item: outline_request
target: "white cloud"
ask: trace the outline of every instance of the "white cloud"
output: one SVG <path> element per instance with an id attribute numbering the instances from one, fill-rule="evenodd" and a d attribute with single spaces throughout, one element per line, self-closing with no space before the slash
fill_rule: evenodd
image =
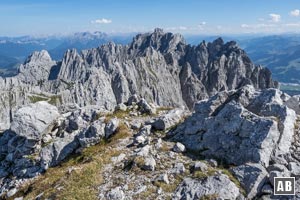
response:
<path id="1" fill-rule="evenodd" d="M 189 28 L 184 26 L 181 26 L 177 27 L 170 27 L 164 28 L 168 31 L 185 31 L 189 29 Z"/>
<path id="2" fill-rule="evenodd" d="M 278 14 L 271 13 L 270 15 L 269 13 L 269 17 L 270 17 L 272 22 L 279 22 L 281 20 L 281 16 Z"/>
<path id="3" fill-rule="evenodd" d="M 201 22 L 197 25 L 196 31 L 197 29 L 201 30 L 204 30 L 205 25 L 206 27 L 207 22 L 203 21 Z"/>
<path id="4" fill-rule="evenodd" d="M 109 19 L 101 18 L 103 19 L 98 19 L 91 21 L 91 23 L 96 24 L 109 24 L 113 22 L 111 21 L 113 20 Z"/>
<path id="5" fill-rule="evenodd" d="M 179 29 L 180 30 L 187 30 L 188 28 L 184 26 L 180 26 Z"/>
<path id="6" fill-rule="evenodd" d="M 166 27 L 165 30 L 172 31 L 178 30 L 178 27 Z"/>
<path id="7" fill-rule="evenodd" d="M 275 27 L 278 25 L 272 24 L 267 24 L 261 23 L 263 24 L 257 24 L 256 27 L 259 28 L 266 28 L 271 27 Z"/>
<path id="8" fill-rule="evenodd" d="M 300 15 L 300 10 L 299 9 L 295 9 L 295 10 L 290 11 L 289 15 L 290 13 L 290 16 L 297 17 Z"/>
<path id="9" fill-rule="evenodd" d="M 289 24 L 284 24 L 284 26 L 289 27 L 296 27 L 294 28 L 299 27 L 300 27 L 300 23 L 287 23 Z"/>
<path id="10" fill-rule="evenodd" d="M 274 24 L 270 24 L 260 23 L 258 24 L 250 24 L 252 25 L 246 24 L 241 24 L 241 28 L 246 29 L 256 29 L 269 28 L 276 27 L 278 26 Z"/>
<path id="11" fill-rule="evenodd" d="M 204 22 L 200 22 L 199 26 L 203 26 L 207 24 L 207 22 L 203 21 Z"/>
<path id="12" fill-rule="evenodd" d="M 250 28 L 250 25 L 246 24 L 242 24 L 241 27 L 242 28 Z"/>

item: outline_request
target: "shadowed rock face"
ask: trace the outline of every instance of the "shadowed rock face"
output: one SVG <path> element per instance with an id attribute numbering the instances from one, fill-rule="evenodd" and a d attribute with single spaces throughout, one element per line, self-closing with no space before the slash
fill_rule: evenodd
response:
<path id="1" fill-rule="evenodd" d="M 208 98 L 219 91 L 235 89 L 247 84 L 251 84 L 256 88 L 264 88 L 277 87 L 277 83 L 273 81 L 269 70 L 253 64 L 244 51 L 237 46 L 235 42 L 224 43 L 221 38 L 209 44 L 203 42 L 197 46 L 191 46 L 186 44 L 183 37 L 178 34 L 164 33 L 162 29 L 155 29 L 154 33 L 137 34 L 130 45 L 124 46 L 111 43 L 79 53 L 75 50 L 67 50 L 61 62 L 53 62 L 46 51 L 36 52 L 28 58 L 24 65 L 20 66 L 20 73 L 15 77 L 4 79 L 0 78 L 1 98 L 8 93 L 21 98 L 15 98 L 8 106 L 0 107 L 2 121 L 8 121 L 9 112 L 18 106 L 32 102 L 29 95 L 43 93 L 54 94 L 59 97 L 55 104 L 59 106 L 68 103 L 75 103 L 80 106 L 93 105 L 99 105 L 111 110 L 116 104 L 126 101 L 131 95 L 136 94 L 155 104 L 163 106 L 185 106 L 192 110 L 196 101 Z M 9 127 L 7 123 L 2 126 Z M 8 100 L 4 100 L 6 105 Z"/>

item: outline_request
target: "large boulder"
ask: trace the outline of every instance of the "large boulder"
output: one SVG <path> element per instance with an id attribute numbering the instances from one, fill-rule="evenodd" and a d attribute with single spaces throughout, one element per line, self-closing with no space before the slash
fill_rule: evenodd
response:
<path id="1" fill-rule="evenodd" d="M 293 138 L 294 128 L 294 124 L 296 121 L 296 116 L 294 111 L 284 106 L 280 97 L 281 91 L 274 89 L 270 89 L 261 91 L 257 91 L 251 86 L 245 86 L 244 88 L 234 91 L 220 93 L 209 99 L 202 101 L 195 105 L 195 113 L 190 117 L 174 131 L 169 134 L 173 140 L 181 142 L 190 150 L 197 151 L 203 155 L 220 159 L 230 164 L 239 165 L 249 162 L 260 163 L 267 168 L 274 155 L 287 154 Z"/>
<path id="2" fill-rule="evenodd" d="M 30 140 L 34 140 L 38 141 L 42 139 L 43 135 L 50 131 L 53 127 L 55 125 L 55 121 L 60 115 L 57 108 L 47 102 L 41 101 L 36 103 L 25 106 L 21 108 L 13 115 L 12 122 L 10 129 L 14 132 L 19 136 L 22 136 Z"/>
<path id="3" fill-rule="evenodd" d="M 218 199 L 230 199 L 234 200 L 238 198 L 240 194 L 239 189 L 226 175 L 222 174 L 218 174 L 218 175 L 211 176 L 205 179 L 199 180 L 189 178 L 185 178 L 182 183 L 178 186 L 174 194 L 172 199 L 176 200 L 177 199 L 182 199 L 191 200 L 196 199 L 207 198 L 209 197 L 214 198 L 218 197 Z"/>
<path id="4" fill-rule="evenodd" d="M 260 195 L 269 194 L 269 187 L 273 185 L 273 178 L 280 176 L 286 177 L 292 174 L 297 177 L 299 161 L 295 159 L 297 154 L 291 150 L 297 151 L 297 145 L 298 137 L 295 128 L 297 124 L 295 111 L 289 108 L 285 105 L 286 99 L 281 91 L 275 89 L 257 90 L 250 86 L 246 86 L 238 90 L 220 92 L 220 93 L 206 100 L 198 102 L 195 106 L 195 112 L 173 131 L 169 132 L 169 136 L 172 140 L 183 143 L 186 147 L 188 151 L 198 152 L 206 157 L 216 158 L 232 166 L 230 169 L 246 191 L 248 199 L 256 198 Z"/>

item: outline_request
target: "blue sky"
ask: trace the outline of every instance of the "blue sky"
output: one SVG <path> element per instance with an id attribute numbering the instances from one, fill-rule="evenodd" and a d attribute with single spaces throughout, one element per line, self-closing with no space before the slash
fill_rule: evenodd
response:
<path id="1" fill-rule="evenodd" d="M 140 32 L 149 31 L 156 27 L 161 27 L 168 31 L 179 32 L 186 34 L 232 34 L 255 33 L 269 33 L 296 32 L 300 30 L 300 2 L 297 0 L 185 0 L 183 1 L 177 0 L 70 0 L 0 0 L 0 35 L 12 36 L 21 35 L 34 35 L 65 34 L 84 31 L 102 31 L 110 33 L 117 33 Z"/>

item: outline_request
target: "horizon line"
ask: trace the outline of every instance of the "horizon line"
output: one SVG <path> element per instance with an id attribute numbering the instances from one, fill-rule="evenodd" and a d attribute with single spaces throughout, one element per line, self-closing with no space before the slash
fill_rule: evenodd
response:
<path id="1" fill-rule="evenodd" d="M 59 32 L 61 33 L 42 34 L 44 33 L 30 34 L 14 34 L 8 35 L 6 34 L 0 35 L 0 38 L 8 38 L 29 37 L 37 38 L 50 37 L 66 37 L 76 35 L 74 34 L 88 33 L 92 34 L 97 33 L 101 33 L 106 34 L 109 36 L 123 36 L 121 35 L 127 36 L 146 33 L 150 33 L 154 32 L 154 29 L 147 31 L 137 31 L 127 32 L 105 31 L 99 31 L 101 30 L 92 31 L 88 30 L 84 31 L 76 31 L 67 33 Z M 260 35 L 264 36 L 281 35 L 300 35 L 300 30 L 298 31 L 275 32 L 239 32 L 241 33 L 236 32 L 230 33 L 226 32 L 220 33 L 217 32 L 213 33 L 204 33 L 202 32 L 198 33 L 190 32 L 170 31 L 165 29 L 161 29 L 166 33 L 181 34 L 181 35 L 186 36 L 243 36 Z"/>

